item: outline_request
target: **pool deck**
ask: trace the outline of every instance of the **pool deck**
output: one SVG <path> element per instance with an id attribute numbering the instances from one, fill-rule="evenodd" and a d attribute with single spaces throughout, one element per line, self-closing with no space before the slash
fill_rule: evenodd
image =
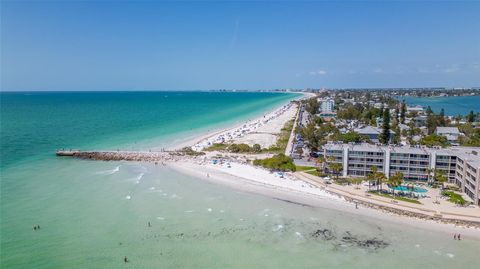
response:
<path id="1" fill-rule="evenodd" d="M 348 185 L 344 186 L 335 184 L 325 184 L 324 180 L 320 178 L 304 172 L 295 173 L 298 179 L 305 181 L 329 192 L 343 197 L 348 200 L 372 207 L 377 207 L 394 213 L 427 219 L 432 219 L 450 223 L 455 223 L 468 226 L 474 226 L 480 228 L 480 207 L 476 206 L 472 206 L 466 207 L 458 206 L 448 201 L 440 195 L 440 189 L 424 188 L 429 191 L 424 194 L 428 197 L 418 199 L 423 204 L 418 204 L 395 200 L 385 197 L 374 195 L 368 193 L 368 186 L 358 185 Z M 385 184 L 384 189 L 388 188 Z"/>

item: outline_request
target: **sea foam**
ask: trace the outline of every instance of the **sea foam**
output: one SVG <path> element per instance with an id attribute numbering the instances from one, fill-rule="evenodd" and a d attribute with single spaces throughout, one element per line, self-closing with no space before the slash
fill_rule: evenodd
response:
<path id="1" fill-rule="evenodd" d="M 114 169 L 102 171 L 97 172 L 94 174 L 103 175 L 110 175 L 114 174 L 119 171 L 119 170 L 121 166 L 120 165 L 114 168 Z"/>

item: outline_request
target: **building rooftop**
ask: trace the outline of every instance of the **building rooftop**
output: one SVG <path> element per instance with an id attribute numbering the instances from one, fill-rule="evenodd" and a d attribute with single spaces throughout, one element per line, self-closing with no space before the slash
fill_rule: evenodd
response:
<path id="1" fill-rule="evenodd" d="M 356 132 L 360 134 L 380 134 L 380 130 L 378 128 L 370 126 L 367 126 L 363 128 L 359 128 L 355 129 L 355 133 Z"/>
<path id="2" fill-rule="evenodd" d="M 436 129 L 436 133 L 439 134 L 460 134 L 460 132 L 458 128 L 456 127 L 437 127 Z"/>
<path id="3" fill-rule="evenodd" d="M 364 143 L 360 144 L 349 144 L 333 143 L 329 143 L 325 145 L 324 144 L 324 148 L 330 150 L 342 150 L 347 147 L 349 151 L 362 151 L 379 152 L 383 152 L 389 149 L 391 153 L 398 153 L 421 154 L 430 154 L 435 153 L 436 155 L 449 156 L 458 156 L 464 160 L 473 167 L 480 168 L 480 147 L 464 147 L 434 148 L 421 147 L 399 146 L 390 146 L 376 145 Z"/>

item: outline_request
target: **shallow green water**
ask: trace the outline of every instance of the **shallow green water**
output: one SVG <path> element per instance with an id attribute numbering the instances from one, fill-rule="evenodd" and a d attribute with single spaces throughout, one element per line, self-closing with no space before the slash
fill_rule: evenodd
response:
<path id="1" fill-rule="evenodd" d="M 241 192 L 176 173 L 167 167 L 136 163 L 83 161 L 52 156 L 57 147 L 94 148 L 101 147 L 140 148 L 159 143 L 164 145 L 205 129 L 217 127 L 260 114 L 267 109 L 284 102 L 293 96 L 281 95 L 231 93 L 92 93 L 88 96 L 53 93 L 36 97 L 2 96 L 2 147 L 0 268 L 117 268 L 123 265 L 123 257 L 128 255 L 130 268 L 331 268 L 473 268 L 479 261 L 480 242 L 471 240 L 453 241 L 450 236 L 321 208 L 313 208 Z M 315 230 L 329 230 L 328 235 L 314 236 Z M 376 248 L 367 242 L 380 242 L 385 244 Z M 185 123 L 179 126 L 172 122 L 173 118 Z M 33 225 L 41 225 L 41 230 L 33 231 Z"/>

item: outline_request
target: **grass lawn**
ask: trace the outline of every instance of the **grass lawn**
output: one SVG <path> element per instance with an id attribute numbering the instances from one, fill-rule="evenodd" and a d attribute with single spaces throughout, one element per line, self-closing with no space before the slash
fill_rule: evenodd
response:
<path id="1" fill-rule="evenodd" d="M 299 171 L 305 171 L 312 170 L 316 170 L 316 167 L 308 166 L 296 166 L 298 172 Z"/>
<path id="2" fill-rule="evenodd" d="M 386 194 L 380 193 L 374 191 L 370 191 L 367 193 L 388 198 L 401 201 L 417 204 L 422 204 L 421 202 L 415 199 L 408 198 L 396 196 L 394 198 L 393 195 Z"/>
<path id="3" fill-rule="evenodd" d="M 322 177 L 327 176 L 323 173 L 318 171 L 317 168 L 318 167 L 306 166 L 296 166 L 296 171 L 302 171 L 311 175 L 318 177 Z"/>
<path id="4" fill-rule="evenodd" d="M 320 177 L 324 175 L 320 174 L 317 170 L 311 170 L 309 171 L 305 171 L 305 172 L 314 176 Z"/>
<path id="5" fill-rule="evenodd" d="M 455 193 L 452 191 L 444 191 L 443 190 L 442 195 L 445 196 L 449 197 L 448 201 L 449 201 L 456 204 L 464 205 L 466 202 L 463 197 L 459 194 Z"/>

